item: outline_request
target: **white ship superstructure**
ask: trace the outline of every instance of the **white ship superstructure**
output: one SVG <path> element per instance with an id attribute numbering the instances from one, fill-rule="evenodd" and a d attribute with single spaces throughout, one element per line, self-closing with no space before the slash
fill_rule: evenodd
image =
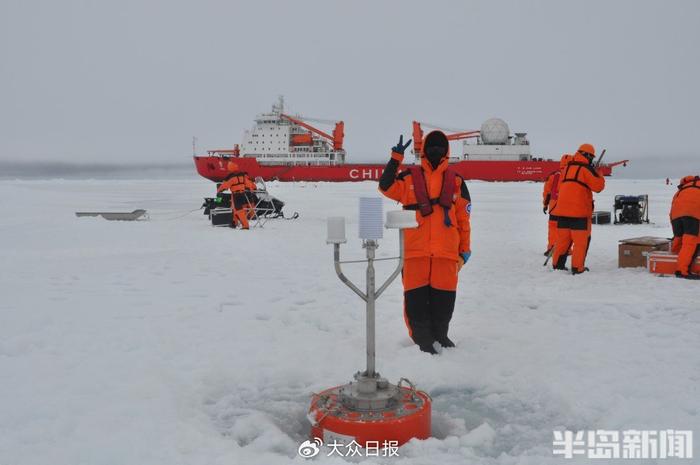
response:
<path id="1" fill-rule="evenodd" d="M 516 133 L 511 136 L 509 127 L 506 122 L 498 118 L 491 118 L 483 123 L 476 139 L 476 143 L 465 141 L 463 143 L 463 159 L 477 161 L 478 160 L 495 161 L 527 161 L 532 160 L 530 145 L 525 133 Z"/>
<path id="2" fill-rule="evenodd" d="M 284 101 L 281 96 L 277 104 L 273 104 L 271 112 L 257 115 L 253 128 L 245 131 L 240 148 L 240 156 L 254 158 L 262 165 L 329 165 L 344 164 L 346 151 L 342 148 L 343 130 L 343 123 L 339 122 L 318 120 L 317 121 L 336 124 L 332 136 L 309 125 L 304 121 L 313 121 L 313 119 L 300 116 L 292 117 L 284 113 Z"/>

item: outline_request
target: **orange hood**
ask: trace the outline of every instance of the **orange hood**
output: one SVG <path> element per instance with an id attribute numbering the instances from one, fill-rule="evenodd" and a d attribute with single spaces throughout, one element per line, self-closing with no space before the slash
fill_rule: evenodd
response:
<path id="1" fill-rule="evenodd" d="M 593 145 L 588 143 L 584 143 L 579 146 L 577 153 L 588 153 L 595 157 L 596 155 L 595 149 Z"/>
<path id="2" fill-rule="evenodd" d="M 681 179 L 680 182 L 679 187 L 689 183 L 691 183 L 695 181 L 700 181 L 700 176 L 696 176 L 690 175 L 691 176 L 686 176 Z"/>
<path id="3" fill-rule="evenodd" d="M 583 155 L 581 155 L 578 151 L 570 160 L 569 162 L 575 162 L 587 164 L 589 163 L 589 160 Z"/>
<path id="4" fill-rule="evenodd" d="M 561 157 L 560 164 L 560 168 L 562 169 L 566 167 L 572 160 L 572 158 L 573 158 L 571 154 L 565 154 Z"/>
<path id="5" fill-rule="evenodd" d="M 441 160 L 436 170 L 444 164 L 446 165 L 448 162 L 450 151 L 449 141 L 444 133 L 439 130 L 433 130 L 424 137 L 420 156 L 422 165 L 424 169 L 434 170 L 426 155 L 426 147 L 431 146 L 442 146 L 446 148 L 446 154 Z"/>

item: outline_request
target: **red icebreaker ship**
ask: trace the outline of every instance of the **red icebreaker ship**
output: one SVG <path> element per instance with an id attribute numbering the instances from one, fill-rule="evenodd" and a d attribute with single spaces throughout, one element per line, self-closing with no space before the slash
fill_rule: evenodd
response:
<path id="1" fill-rule="evenodd" d="M 332 121 L 287 115 L 284 111 L 284 102 L 281 96 L 277 104 L 273 104 L 271 112 L 259 114 L 252 129 L 245 131 L 242 143 L 231 149 L 209 150 L 206 156 L 194 156 L 194 162 L 199 175 L 218 183 L 227 176 L 227 163 L 232 160 L 252 177 L 261 177 L 265 180 L 294 181 L 321 181 L 338 182 L 378 180 L 383 171 L 386 160 L 376 163 L 347 163 L 343 147 L 344 125 L 343 121 Z M 536 158 L 531 155 L 529 142 L 525 133 L 510 134 L 509 126 L 501 119 L 493 118 L 483 123 L 480 130 L 467 131 L 449 130 L 425 123 L 413 122 L 414 156 L 420 153 L 424 127 L 444 129 L 450 141 L 462 141 L 462 154 L 450 157 L 451 164 L 462 177 L 469 180 L 500 181 L 542 181 L 552 172 L 559 169 L 559 160 Z M 605 177 L 611 175 L 613 166 L 625 164 L 628 160 L 601 165 L 599 169 Z M 311 126 L 309 122 L 334 125 L 330 134 Z"/>

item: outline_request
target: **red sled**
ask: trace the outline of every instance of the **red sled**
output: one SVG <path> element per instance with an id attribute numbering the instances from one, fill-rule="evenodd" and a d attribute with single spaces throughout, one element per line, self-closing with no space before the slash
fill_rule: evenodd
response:
<path id="1" fill-rule="evenodd" d="M 656 251 L 654 252 L 649 252 L 647 261 L 648 265 L 648 269 L 650 273 L 665 275 L 674 275 L 677 269 L 677 255 L 670 252 Z M 693 273 L 700 274 L 700 257 L 697 257 L 691 267 L 691 272 Z"/>

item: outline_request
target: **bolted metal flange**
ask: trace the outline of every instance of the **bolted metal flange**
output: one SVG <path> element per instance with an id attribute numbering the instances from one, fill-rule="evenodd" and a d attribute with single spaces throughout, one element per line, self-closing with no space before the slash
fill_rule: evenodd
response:
<path id="1" fill-rule="evenodd" d="M 383 378 L 377 373 L 372 376 L 359 372 L 354 375 L 355 381 L 340 387 L 339 394 L 340 403 L 347 409 L 357 411 L 381 411 L 394 409 L 398 404 L 400 400 L 400 391 L 398 386 L 389 383 L 387 379 Z"/>

